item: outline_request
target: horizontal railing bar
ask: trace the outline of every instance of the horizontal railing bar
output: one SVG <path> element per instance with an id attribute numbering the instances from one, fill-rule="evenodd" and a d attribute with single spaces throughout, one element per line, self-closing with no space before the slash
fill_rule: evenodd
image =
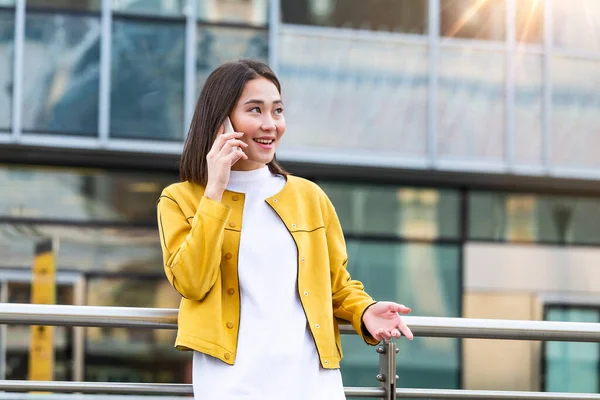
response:
<path id="1" fill-rule="evenodd" d="M 135 394 L 140 395 L 145 394 L 160 395 L 193 395 L 193 386 L 188 384 L 159 384 L 137 383 L 89 382 L 63 382 L 10 380 L 0 381 L 0 391 L 15 392 L 44 391 L 44 392 L 65 393 L 73 392 L 89 394 L 93 393 L 114 394 Z M 522 399 L 549 400 L 600 400 L 600 394 L 508 391 L 461 390 L 440 389 L 396 389 L 396 398 L 467 399 L 495 400 Z M 347 397 L 358 397 L 381 398 L 384 394 L 384 388 L 371 388 L 347 387 L 343 389 Z"/>
<path id="2" fill-rule="evenodd" d="M 37 391 L 63 393 L 73 392 L 91 394 L 91 393 L 118 394 L 185 395 L 189 395 L 193 394 L 193 387 L 189 384 L 124 383 L 102 382 L 81 382 L 47 381 L 7 380 L 0 380 L 0 391 L 13 392 L 22 392 Z M 360 397 L 381 398 L 384 394 L 384 388 L 379 388 L 345 387 L 344 391 L 347 397 Z"/>
<path id="3" fill-rule="evenodd" d="M 600 342 L 600 323 L 589 323 L 511 320 L 454 318 L 432 317 L 414 317 L 406 316 L 405 320 L 415 336 L 426 337 L 466 338 L 559 341 Z M 43 325 L 54 326 L 137 327 L 155 329 L 177 329 L 177 309 L 122 307 L 16 304 L 0 303 L 0 324 Z M 340 328 L 341 332 L 347 334 L 355 333 L 350 325 L 342 324 Z"/>
<path id="4" fill-rule="evenodd" d="M 600 394 L 576 393 L 538 392 L 514 391 L 494 391 L 476 390 L 414 389 L 396 389 L 396 398 L 416 398 L 439 399 L 468 399 L 473 400 L 477 399 L 482 400 L 526 399 L 545 400 L 596 400 L 600 399 Z"/>
<path id="5" fill-rule="evenodd" d="M 190 396 L 167 396 L 137 395 L 128 395 L 124 398 L 122 394 L 94 394 L 66 393 L 50 394 L 46 393 L 42 394 L 19 393 L 14 392 L 10 393 L 0 393 L 0 400 L 190 400 Z"/>

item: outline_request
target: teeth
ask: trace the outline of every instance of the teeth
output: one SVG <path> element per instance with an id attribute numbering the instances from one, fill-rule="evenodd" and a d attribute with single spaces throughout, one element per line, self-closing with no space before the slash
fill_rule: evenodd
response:
<path id="1" fill-rule="evenodd" d="M 274 141 L 272 140 L 258 139 L 254 139 L 254 141 L 255 141 L 262 144 L 270 144 Z"/>

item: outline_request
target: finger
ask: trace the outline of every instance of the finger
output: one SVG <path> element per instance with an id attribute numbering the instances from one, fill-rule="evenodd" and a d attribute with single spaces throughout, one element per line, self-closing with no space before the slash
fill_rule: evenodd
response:
<path id="1" fill-rule="evenodd" d="M 229 139 L 223 146 L 220 151 L 223 156 L 224 156 L 230 153 L 234 147 L 241 148 L 241 147 L 245 148 L 249 145 L 238 139 Z"/>
<path id="2" fill-rule="evenodd" d="M 393 329 L 391 332 L 391 337 L 394 338 L 399 338 L 401 335 L 399 330 L 397 329 Z"/>
<path id="3" fill-rule="evenodd" d="M 217 135 L 219 136 L 223 134 L 225 129 L 224 125 L 222 124 L 221 124 L 218 130 Z"/>
<path id="4" fill-rule="evenodd" d="M 412 332 L 403 320 L 401 320 L 400 324 L 399 322 L 398 328 L 407 339 L 411 340 L 415 337 L 414 336 Z"/>
<path id="5" fill-rule="evenodd" d="M 382 329 L 381 331 L 380 329 L 380 333 L 383 339 L 388 340 L 390 340 L 392 336 L 390 332 L 386 330 Z"/>
<path id="6" fill-rule="evenodd" d="M 227 141 L 233 139 L 237 139 L 243 136 L 244 132 L 232 132 L 228 133 L 224 133 L 219 135 L 218 134 L 212 147 L 217 147 L 219 151 Z"/>
<path id="7" fill-rule="evenodd" d="M 241 159 L 247 160 L 248 158 L 246 154 L 242 151 L 238 149 L 238 150 L 233 151 L 223 158 L 227 162 L 229 162 L 231 166 Z"/>
<path id="8" fill-rule="evenodd" d="M 407 314 L 411 312 L 411 308 L 405 306 L 401 304 L 397 304 L 396 311 L 397 312 L 403 314 Z"/>

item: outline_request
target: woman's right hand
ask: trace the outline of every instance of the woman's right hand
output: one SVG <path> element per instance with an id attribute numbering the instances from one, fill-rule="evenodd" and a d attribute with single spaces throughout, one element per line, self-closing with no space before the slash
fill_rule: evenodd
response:
<path id="1" fill-rule="evenodd" d="M 239 139 L 243 136 L 243 132 L 239 132 L 223 133 L 225 127 L 221 126 L 211 149 L 207 155 L 207 164 L 208 178 L 204 196 L 216 201 L 221 201 L 222 195 L 228 184 L 232 165 L 241 159 L 247 160 L 247 155 L 241 150 L 249 145 Z"/>

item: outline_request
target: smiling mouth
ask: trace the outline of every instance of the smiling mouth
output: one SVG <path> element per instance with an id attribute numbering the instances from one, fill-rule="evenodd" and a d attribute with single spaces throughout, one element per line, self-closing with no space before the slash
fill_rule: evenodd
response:
<path id="1" fill-rule="evenodd" d="M 256 142 L 262 144 L 269 145 L 273 143 L 274 141 L 274 139 L 252 139 Z"/>

